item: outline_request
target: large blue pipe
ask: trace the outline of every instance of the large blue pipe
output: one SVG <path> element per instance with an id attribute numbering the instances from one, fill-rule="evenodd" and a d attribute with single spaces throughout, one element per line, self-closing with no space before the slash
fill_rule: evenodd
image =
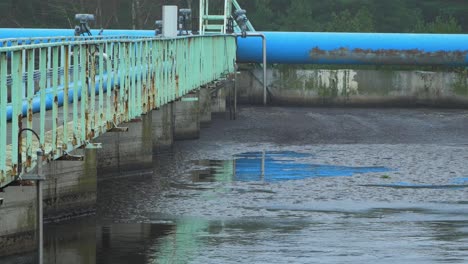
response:
<path id="1" fill-rule="evenodd" d="M 378 33 L 321 33 L 299 32 L 263 32 L 267 40 L 267 63 L 290 64 L 338 64 L 361 65 L 431 65 L 468 66 L 468 35 L 454 34 L 400 34 Z M 262 41 L 258 38 L 239 38 L 238 43 L 237 61 L 243 63 L 262 63 Z"/>
<path id="2" fill-rule="evenodd" d="M 306 32 L 261 32 L 266 36 L 267 44 L 267 63 L 290 64 L 338 64 L 361 65 L 429 65 L 468 66 L 468 35 L 456 34 L 407 34 L 385 33 L 328 33 Z M 262 63 L 262 40 L 258 38 L 248 38 L 238 38 L 237 59 L 239 63 Z M 73 36 L 73 29 L 0 29 L 0 38 L 21 38 L 42 37 Z M 154 36 L 154 30 L 104 30 L 104 36 Z M 99 30 L 92 30 L 93 35 L 97 35 Z"/>

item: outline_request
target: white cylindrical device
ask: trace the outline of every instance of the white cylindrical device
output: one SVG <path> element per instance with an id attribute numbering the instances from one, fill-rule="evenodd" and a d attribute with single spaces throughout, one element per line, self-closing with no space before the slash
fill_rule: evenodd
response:
<path id="1" fill-rule="evenodd" d="M 163 6 L 162 18 L 163 22 L 163 26 L 162 33 L 163 37 L 171 38 L 173 37 L 177 37 L 178 33 L 178 8 L 177 6 L 169 5 L 165 5 L 167 6 Z"/>

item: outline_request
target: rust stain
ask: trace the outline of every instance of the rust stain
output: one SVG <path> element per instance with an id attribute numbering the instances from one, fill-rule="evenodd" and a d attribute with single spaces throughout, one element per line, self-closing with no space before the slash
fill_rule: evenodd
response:
<path id="1" fill-rule="evenodd" d="M 32 166 L 32 157 L 29 155 L 28 154 L 25 166 L 29 168 Z"/>
<path id="2" fill-rule="evenodd" d="M 176 74 L 175 78 L 176 84 L 176 95 L 179 96 L 179 75 Z"/>
<path id="3" fill-rule="evenodd" d="M 18 166 L 17 168 L 18 165 L 16 164 L 14 164 L 12 168 L 11 176 L 12 175 L 13 176 L 17 176 L 18 172 L 17 170 Z"/>
<path id="4" fill-rule="evenodd" d="M 85 115 L 85 122 L 86 120 L 85 125 L 85 131 L 88 131 L 88 126 L 89 128 L 88 122 L 89 124 L 88 120 L 89 122 L 89 114 L 86 110 Z"/>
<path id="5" fill-rule="evenodd" d="M 56 150 L 59 137 L 59 131 L 57 128 L 55 133 L 56 135 L 55 142 L 53 142 L 54 146 L 53 144 L 53 153 L 56 154 Z M 56 121 L 57 127 L 59 123 L 59 120 L 57 116 L 55 123 Z"/>
<path id="6" fill-rule="evenodd" d="M 95 135 L 95 131 L 96 130 L 92 129 L 91 130 L 88 134 L 88 140 L 90 140 L 94 139 Z"/>
<path id="7" fill-rule="evenodd" d="M 114 112 L 116 113 L 118 111 L 119 99 L 119 91 L 120 87 L 119 86 L 115 86 L 114 89 Z"/>
<path id="8" fill-rule="evenodd" d="M 27 114 L 28 118 L 28 121 L 31 122 L 33 121 L 33 112 L 32 108 L 29 108 L 28 111 L 28 116 Z"/>
<path id="9" fill-rule="evenodd" d="M 75 134 L 73 134 L 72 144 L 73 146 L 77 146 L 78 142 L 77 143 L 77 138 Z"/>

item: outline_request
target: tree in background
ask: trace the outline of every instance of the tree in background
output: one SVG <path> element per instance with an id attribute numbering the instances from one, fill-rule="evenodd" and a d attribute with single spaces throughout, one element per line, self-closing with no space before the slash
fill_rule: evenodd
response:
<path id="1" fill-rule="evenodd" d="M 407 32 L 452 33 L 467 32 L 468 22 L 468 5 L 461 0 L 394 0 L 390 1 L 374 0 L 329 0 L 325 1 L 313 0 L 238 0 L 241 6 L 247 10 L 247 14 L 256 29 L 266 31 L 316 31 L 377 32 Z M 96 15 L 96 22 L 91 25 L 95 28 L 113 29 L 117 28 L 154 29 L 154 21 L 160 19 L 162 6 L 168 4 L 174 4 L 184 8 L 192 7 L 194 15 L 197 16 L 198 1 L 190 0 L 0 0 L 0 27 L 73 28 L 76 23 L 73 18 L 75 13 L 91 13 Z M 212 10 L 222 11 L 223 0 L 210 0 L 210 6 Z"/>
<path id="2" fill-rule="evenodd" d="M 345 10 L 337 14 L 336 13 L 332 13 L 331 21 L 325 25 L 325 31 L 332 32 L 375 32 L 374 19 L 372 15 L 366 7 L 359 9 L 354 15 L 349 10 Z"/>
<path id="3" fill-rule="evenodd" d="M 416 33 L 442 33 L 455 34 L 464 32 L 455 17 L 449 16 L 447 17 L 437 16 L 434 22 L 425 22 L 421 19 L 415 26 L 413 32 Z"/>

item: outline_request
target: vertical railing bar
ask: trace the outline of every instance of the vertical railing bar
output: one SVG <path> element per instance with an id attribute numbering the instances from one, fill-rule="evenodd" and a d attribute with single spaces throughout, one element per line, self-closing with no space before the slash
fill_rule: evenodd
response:
<path id="1" fill-rule="evenodd" d="M 148 56 L 147 51 L 147 41 L 145 40 L 141 42 L 143 47 L 142 52 L 141 64 L 142 74 L 142 85 L 144 89 L 143 90 L 141 97 L 142 113 L 147 113 L 148 111 L 149 101 L 147 100 L 148 98 L 150 86 L 148 86 L 148 79 L 147 79 L 149 71 L 149 65 L 147 60 Z"/>
<path id="2" fill-rule="evenodd" d="M 142 112 L 142 89 L 143 85 L 142 80 L 142 65 L 143 47 L 143 43 L 138 41 L 137 45 L 138 49 L 136 61 L 137 67 L 136 65 L 137 73 L 136 79 L 137 83 L 137 89 L 135 105 L 136 109 L 136 116 L 140 116 Z"/>
<path id="3" fill-rule="evenodd" d="M 7 77 L 7 66 L 8 68 L 7 59 L 7 52 L 0 52 L 0 109 L 6 109 L 8 101 L 7 99 L 8 95 Z M 0 150 L 6 150 L 7 138 L 7 111 L 0 111 L 0 135 L 2 135 L 0 138 Z M 7 160 L 8 156 L 6 151 L 0 151 L 0 182 L 4 182 L 7 173 L 6 168 Z"/>
<path id="4" fill-rule="evenodd" d="M 40 95 L 40 138 L 41 144 L 45 149 L 45 127 L 46 119 L 45 121 L 47 107 L 46 102 L 46 93 L 45 93 L 48 76 L 47 78 L 47 64 L 48 56 L 47 58 L 48 53 L 46 49 L 41 47 L 40 51 L 39 64 L 40 64 L 39 68 L 40 72 L 39 89 Z"/>
<path id="5" fill-rule="evenodd" d="M 17 146 L 22 143 L 22 139 L 18 135 L 19 131 L 22 127 L 22 88 L 21 90 L 22 82 L 22 51 L 15 51 L 11 53 L 12 59 L 12 67 L 11 69 L 13 84 L 11 88 L 11 95 L 13 108 L 12 115 L 12 152 L 11 157 L 13 170 L 12 175 L 18 176 L 19 162 L 18 156 L 21 152 L 21 146 Z"/>
<path id="6" fill-rule="evenodd" d="M 47 56 L 48 59 L 47 64 L 47 87 L 50 88 L 51 86 L 51 82 L 49 74 L 52 67 L 52 60 L 51 62 L 52 56 L 52 48 L 50 47 L 48 47 L 47 52 L 48 53 Z"/>
<path id="7" fill-rule="evenodd" d="M 22 81 L 22 99 L 26 99 L 27 97 L 27 84 L 23 79 L 23 73 L 26 73 L 26 61 L 27 57 L 26 55 L 26 51 L 24 48 L 22 51 L 22 73 L 21 77 Z"/>
<path id="8" fill-rule="evenodd" d="M 79 98 L 78 100 L 79 74 L 80 67 L 79 58 L 80 54 L 79 47 L 78 45 L 74 45 L 73 48 L 73 145 L 77 145 L 77 138 L 79 134 L 78 127 L 78 110 Z M 81 82 L 81 89 L 83 89 L 85 84 Z"/>
<path id="9" fill-rule="evenodd" d="M 88 45 L 80 45 L 80 65 L 81 69 L 80 73 L 81 77 L 81 102 L 80 106 L 81 118 L 81 134 L 80 139 L 83 144 L 87 139 L 88 112 L 87 108 L 88 96 L 87 97 L 88 92 L 89 84 L 87 80 L 88 66 L 88 58 L 87 54 L 88 50 Z"/>
<path id="10" fill-rule="evenodd" d="M 111 104 L 112 90 L 112 81 L 113 79 L 115 83 L 114 72 L 112 66 L 112 62 L 111 58 L 117 58 L 113 55 L 115 55 L 113 51 L 114 47 L 114 43 L 106 42 L 106 55 L 107 53 L 106 68 L 107 81 L 106 88 L 106 117 L 107 129 L 111 128 L 109 124 L 112 118 L 111 111 L 113 108 Z"/>
<path id="11" fill-rule="evenodd" d="M 119 68 L 120 84 L 119 97 L 120 95 L 119 102 L 119 117 L 121 122 L 127 118 L 128 117 L 124 116 L 126 114 L 125 109 L 125 103 L 127 84 L 127 77 L 126 75 L 128 74 L 126 65 L 126 61 L 128 57 L 127 43 L 121 43 L 119 46 Z"/>
<path id="12" fill-rule="evenodd" d="M 114 77 L 114 90 L 113 97 L 114 95 L 112 112 L 113 118 L 113 122 L 116 124 L 120 123 L 120 120 L 121 116 L 119 110 L 120 112 L 121 100 L 121 93 L 122 89 L 121 88 L 123 84 L 121 77 L 120 69 L 122 60 L 122 52 L 121 54 L 122 44 L 117 42 L 115 46 L 114 44 L 114 52 L 115 52 L 113 57 L 114 59 L 113 65 Z"/>
<path id="13" fill-rule="evenodd" d="M 90 85 L 89 90 L 90 101 L 88 102 L 89 112 L 89 125 L 87 133 L 88 133 L 88 140 L 90 140 L 94 137 L 93 132 L 96 128 L 96 116 L 98 115 L 96 111 L 95 112 L 96 96 L 96 56 L 96 52 L 97 46 L 95 45 L 91 45 L 89 50 L 88 53 L 88 57 L 90 57 L 90 74 L 89 81 Z"/>
<path id="14" fill-rule="evenodd" d="M 99 62 L 98 60 L 99 66 L 99 93 L 98 97 L 99 103 L 98 107 L 97 120 L 97 124 L 96 128 L 99 133 L 102 133 L 102 120 L 104 116 L 104 88 L 103 90 L 104 84 L 104 46 L 103 44 L 99 44 L 99 54 L 98 52 L 99 58 Z"/>
<path id="15" fill-rule="evenodd" d="M 63 78 L 60 72 L 59 73 L 59 84 L 64 84 L 65 77 L 64 79 L 64 76 L 69 73 L 67 73 L 64 68 L 65 62 L 65 58 L 64 53 L 65 55 L 65 49 L 66 47 L 62 45 L 60 48 L 60 55 L 61 53 L 60 59 L 61 57 L 59 69 L 62 70 L 63 70 Z M 68 58 L 68 55 L 67 56 Z"/>
<path id="16" fill-rule="evenodd" d="M 149 63 L 151 67 L 151 79 L 150 81 L 153 88 L 153 95 L 152 97 L 153 109 L 159 108 L 159 104 L 157 99 L 159 95 L 158 90 L 158 88 L 156 78 L 158 77 L 157 74 L 158 65 L 155 41 L 151 40 L 149 43 L 151 52 L 151 58 L 149 61 Z"/>
<path id="17" fill-rule="evenodd" d="M 64 71 L 63 85 L 64 89 L 63 98 L 63 134 L 62 147 L 64 151 L 68 151 L 68 144 L 69 140 L 68 133 L 68 119 L 69 95 L 69 87 L 70 83 L 69 76 L 70 63 L 69 52 L 69 46 L 67 45 L 66 47 L 62 46 L 61 50 L 65 53 L 61 53 L 63 64 L 62 64 Z"/>
<path id="18" fill-rule="evenodd" d="M 130 51 L 129 55 L 130 61 L 129 74 L 130 72 L 130 83 L 129 87 L 130 91 L 130 96 L 128 106 L 129 110 L 129 114 L 128 118 L 129 120 L 133 119 L 135 115 L 133 110 L 134 108 L 135 88 L 135 51 L 136 47 L 134 42 L 132 42 L 128 45 L 130 46 L 129 52 Z"/>
<path id="19" fill-rule="evenodd" d="M 58 116 L 59 100 L 58 96 L 59 70 L 59 47 L 55 46 L 52 49 L 52 81 L 53 93 L 52 116 L 52 153 L 55 155 L 62 153 L 57 153 L 58 139 L 58 130 L 59 123 Z"/>
<path id="20" fill-rule="evenodd" d="M 28 66 L 27 74 L 28 78 L 27 79 L 27 103 L 27 128 L 33 129 L 33 100 L 35 91 L 34 90 L 34 76 L 35 64 L 34 66 L 35 60 L 35 50 L 32 48 L 27 50 L 27 68 Z M 27 133 L 26 153 L 27 155 L 27 167 L 31 167 L 31 161 L 33 152 L 32 147 L 32 133 Z"/>

